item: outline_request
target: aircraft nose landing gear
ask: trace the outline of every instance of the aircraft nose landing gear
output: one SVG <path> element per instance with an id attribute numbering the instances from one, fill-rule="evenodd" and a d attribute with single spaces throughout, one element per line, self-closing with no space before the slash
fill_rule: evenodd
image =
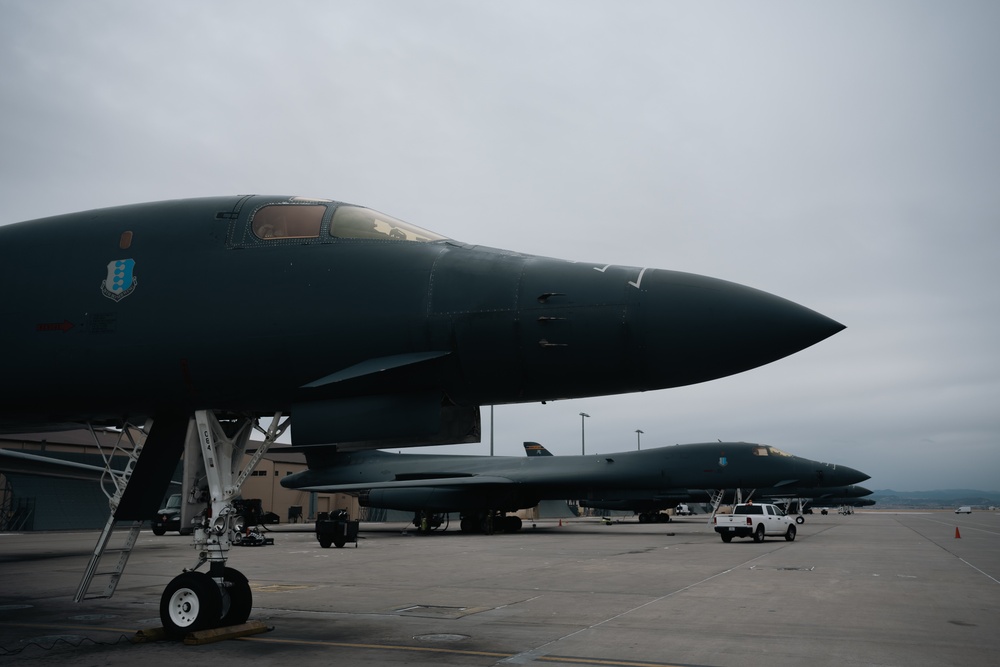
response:
<path id="1" fill-rule="evenodd" d="M 194 532 L 194 546 L 199 552 L 199 560 L 195 567 L 175 577 L 164 590 L 160 603 L 160 618 L 167 635 L 175 637 L 200 630 L 244 624 L 249 617 L 252 607 L 252 594 L 248 580 L 240 571 L 225 566 L 239 515 L 232 505 L 238 496 L 243 483 L 267 448 L 281 433 L 287 425 L 287 421 L 278 426 L 280 415 L 276 416 L 267 434 L 264 446 L 259 448 L 254 458 L 242 473 L 239 468 L 252 425 L 249 420 L 243 420 L 227 431 L 210 411 L 197 411 L 193 421 L 194 431 L 189 431 L 185 454 L 185 490 L 199 496 L 207 489 L 211 509 L 198 519 Z M 206 562 L 210 565 L 208 573 L 194 571 Z"/>

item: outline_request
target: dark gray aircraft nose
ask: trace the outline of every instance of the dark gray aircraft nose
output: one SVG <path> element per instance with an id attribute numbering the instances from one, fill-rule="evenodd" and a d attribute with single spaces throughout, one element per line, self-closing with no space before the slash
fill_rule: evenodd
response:
<path id="1" fill-rule="evenodd" d="M 870 479 L 870 476 L 858 470 L 846 466 L 832 465 L 833 472 L 827 472 L 825 476 L 829 480 L 828 485 L 847 486 L 857 484 L 866 480 Z"/>
<path id="2" fill-rule="evenodd" d="M 827 487 L 848 487 L 866 480 L 870 478 L 870 476 L 858 470 L 845 466 L 834 464 L 812 462 L 812 475 L 804 483 Z"/>
<path id="3" fill-rule="evenodd" d="M 692 384 L 737 373 L 766 364 L 806 348 L 844 329 L 843 325 L 821 314 L 780 297 L 735 283 L 693 274 L 653 269 L 642 276 L 634 335 L 642 338 L 643 359 L 650 383 L 655 385 L 657 376 L 671 375 L 675 385 Z"/>

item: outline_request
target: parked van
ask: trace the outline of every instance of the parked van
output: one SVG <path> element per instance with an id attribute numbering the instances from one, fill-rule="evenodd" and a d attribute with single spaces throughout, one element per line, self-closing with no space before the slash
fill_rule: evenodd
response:
<path id="1" fill-rule="evenodd" d="M 971 514 L 971 506 L 959 506 L 955 511 L 955 513 L 964 513 Z"/>

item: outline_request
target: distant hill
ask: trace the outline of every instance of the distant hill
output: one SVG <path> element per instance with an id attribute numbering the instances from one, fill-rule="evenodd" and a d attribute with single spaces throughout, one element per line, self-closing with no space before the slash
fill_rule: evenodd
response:
<path id="1" fill-rule="evenodd" d="M 987 509 L 992 506 L 1000 506 L 1000 492 L 963 489 L 951 489 L 927 491 L 903 492 L 887 489 L 883 490 L 875 490 L 868 498 L 876 501 L 875 508 L 886 509 L 896 508 L 927 509 L 953 509 L 959 506 L 968 505 L 976 509 Z"/>

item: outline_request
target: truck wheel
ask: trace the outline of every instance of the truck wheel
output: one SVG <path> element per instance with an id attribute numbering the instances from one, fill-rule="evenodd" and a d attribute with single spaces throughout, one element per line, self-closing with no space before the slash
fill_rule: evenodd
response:
<path id="1" fill-rule="evenodd" d="M 796 527 L 793 525 L 789 525 L 786 533 L 784 537 L 786 541 L 794 541 L 796 534 Z"/>
<path id="2" fill-rule="evenodd" d="M 765 535 L 765 529 L 762 523 L 757 527 L 753 535 L 754 542 L 760 543 L 764 541 Z"/>
<path id="3" fill-rule="evenodd" d="M 732 535 L 725 533 L 720 533 L 721 538 L 724 543 L 730 543 L 732 540 Z"/>

